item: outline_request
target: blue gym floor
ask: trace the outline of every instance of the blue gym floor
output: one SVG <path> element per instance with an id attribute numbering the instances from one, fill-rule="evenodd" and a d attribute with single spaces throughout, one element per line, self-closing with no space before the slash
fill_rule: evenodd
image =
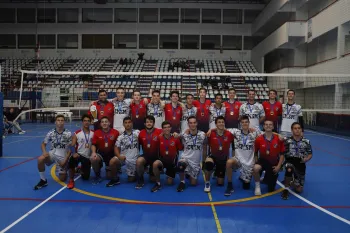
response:
<path id="1" fill-rule="evenodd" d="M 1 232 L 32 233 L 66 233 L 70 232 L 79 233 L 117 232 L 124 233 L 146 233 L 150 232 L 173 233 L 217 232 L 274 233 L 350 232 L 350 138 L 321 134 L 317 132 L 307 132 L 306 137 L 311 140 L 315 157 L 307 164 L 305 192 L 300 196 L 291 195 L 289 200 L 283 201 L 280 197 L 281 186 L 277 186 L 276 192 L 258 197 L 254 196 L 254 184 L 249 191 L 243 190 L 238 179 L 238 172 L 234 173 L 234 185 L 235 191 L 230 198 L 224 197 L 224 187 L 217 187 L 212 179 L 212 192 L 208 194 L 203 192 L 204 184 L 201 174 L 198 187 L 189 187 L 182 193 L 176 193 L 178 177 L 174 186 L 164 186 L 158 193 L 150 193 L 153 184 L 148 182 L 142 190 L 136 190 L 133 183 L 127 183 L 124 173 L 120 185 L 110 188 L 105 187 L 106 181 L 96 186 L 78 179 L 74 190 L 67 190 L 62 183 L 58 182 L 52 168 L 46 169 L 49 186 L 34 192 L 33 187 L 39 180 L 36 157 L 41 155 L 40 145 L 48 130 L 55 126 L 44 124 L 23 124 L 22 128 L 28 132 L 24 135 L 11 135 L 5 138 L 3 144 L 4 155 L 0 160 L 0 228 Z M 74 123 L 65 125 L 69 129 L 74 131 L 79 127 Z M 266 193 L 267 188 L 262 184 L 262 192 Z M 280 173 L 279 181 L 283 179 L 284 174 Z"/>

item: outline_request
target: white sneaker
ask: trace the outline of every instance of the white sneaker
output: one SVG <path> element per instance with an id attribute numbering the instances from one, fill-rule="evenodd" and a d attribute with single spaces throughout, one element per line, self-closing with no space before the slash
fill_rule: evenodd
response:
<path id="1" fill-rule="evenodd" d="M 260 187 L 255 187 L 255 195 L 257 196 L 261 196 L 261 191 Z"/>
<path id="2" fill-rule="evenodd" d="M 212 190 L 211 189 L 210 183 L 206 183 L 205 185 L 204 192 L 208 193 Z"/>
<path id="3" fill-rule="evenodd" d="M 25 134 L 25 131 L 20 131 L 19 133 L 20 135 Z"/>

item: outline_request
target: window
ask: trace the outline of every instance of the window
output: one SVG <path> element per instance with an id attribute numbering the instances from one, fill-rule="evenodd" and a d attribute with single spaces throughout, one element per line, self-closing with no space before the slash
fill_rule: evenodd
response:
<path id="1" fill-rule="evenodd" d="M 36 9 L 34 8 L 18 8 L 17 11 L 17 22 L 20 23 L 35 23 L 36 21 Z"/>
<path id="2" fill-rule="evenodd" d="M 34 49 L 36 46 L 36 36 L 35 34 L 32 34 L 28 35 L 18 35 L 18 48 L 21 49 Z"/>
<path id="3" fill-rule="evenodd" d="M 16 21 L 16 9 L 14 8 L 0 8 L 0 23 L 15 23 Z"/>
<path id="4" fill-rule="evenodd" d="M 112 48 L 112 35 L 110 34 L 83 34 L 82 37 L 82 49 L 105 49 Z"/>
<path id="5" fill-rule="evenodd" d="M 202 9 L 202 23 L 221 23 L 221 9 Z"/>
<path id="6" fill-rule="evenodd" d="M 179 48 L 184 49 L 199 49 L 199 35 L 181 35 L 180 37 L 181 47 Z"/>
<path id="7" fill-rule="evenodd" d="M 250 24 L 254 22 L 254 21 L 261 12 L 260 10 L 245 10 L 244 17 L 244 23 L 246 24 Z"/>
<path id="8" fill-rule="evenodd" d="M 45 49 L 55 49 L 56 47 L 56 35 L 52 34 L 54 35 L 38 35 L 38 43 L 40 43 L 40 48 Z"/>
<path id="9" fill-rule="evenodd" d="M 139 35 L 139 48 L 142 49 L 157 49 L 158 47 L 158 35 L 143 34 Z"/>
<path id="10" fill-rule="evenodd" d="M 138 20 L 138 13 L 137 9 L 133 8 L 118 8 L 116 9 L 115 10 L 115 22 L 124 23 L 137 22 Z"/>
<path id="11" fill-rule="evenodd" d="M 222 44 L 223 50 L 242 50 L 242 36 L 235 36 L 223 35 L 223 46 Z"/>
<path id="12" fill-rule="evenodd" d="M 156 8 L 140 8 L 139 13 L 140 14 L 139 18 L 139 22 L 144 22 L 151 23 L 149 22 L 155 23 L 153 22 L 157 23 L 158 21 L 158 9 Z"/>
<path id="13" fill-rule="evenodd" d="M 181 23 L 200 23 L 200 9 L 181 9 Z"/>
<path id="14" fill-rule="evenodd" d="M 16 47 L 16 35 L 14 34 L 4 34 L 0 35 L 0 48 L 5 49 L 15 49 Z"/>
<path id="15" fill-rule="evenodd" d="M 137 35 L 135 34 L 117 34 L 115 35 L 114 36 L 114 48 L 118 48 L 122 49 L 125 48 L 132 49 L 136 49 L 137 47 Z"/>
<path id="16" fill-rule="evenodd" d="M 226 24 L 242 24 L 242 10 L 234 9 L 224 9 L 223 12 L 223 23 Z"/>
<path id="17" fill-rule="evenodd" d="M 79 21 L 79 9 L 77 8 L 59 8 L 58 7 L 57 12 L 58 23 L 78 23 Z"/>
<path id="18" fill-rule="evenodd" d="M 57 42 L 58 40 L 57 47 L 59 49 L 78 49 L 78 35 L 76 34 L 61 34 L 57 36 Z"/>
<path id="19" fill-rule="evenodd" d="M 85 23 L 112 23 L 113 21 L 113 13 L 112 9 L 108 8 L 83 8 L 82 11 L 82 22 Z"/>
<path id="20" fill-rule="evenodd" d="M 160 22 L 163 23 L 179 23 L 179 9 L 177 8 L 161 8 L 160 11 Z"/>
<path id="21" fill-rule="evenodd" d="M 345 45 L 344 54 L 346 54 L 350 53 L 350 35 L 345 35 Z"/>
<path id="22" fill-rule="evenodd" d="M 162 49 L 178 49 L 178 35 L 160 35 L 159 42 L 159 48 Z"/>
<path id="23" fill-rule="evenodd" d="M 56 21 L 56 9 L 48 8 L 44 8 L 40 9 L 37 9 L 37 22 L 40 23 L 55 23 Z"/>
<path id="24" fill-rule="evenodd" d="M 219 50 L 221 46 L 220 37 L 220 35 L 202 35 L 201 40 L 201 49 L 206 50 Z"/>
<path id="25" fill-rule="evenodd" d="M 251 50 L 257 45 L 264 39 L 264 37 L 258 36 L 250 37 L 252 36 L 244 36 L 244 50 Z"/>

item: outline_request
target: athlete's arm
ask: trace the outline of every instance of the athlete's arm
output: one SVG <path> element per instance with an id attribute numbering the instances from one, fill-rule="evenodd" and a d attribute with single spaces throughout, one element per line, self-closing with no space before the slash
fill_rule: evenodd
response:
<path id="1" fill-rule="evenodd" d="M 74 149 L 75 145 L 77 145 L 77 136 L 74 134 L 72 137 L 71 149 L 71 153 L 73 153 L 73 157 L 75 158 L 79 157 L 78 153 L 75 153 L 74 154 L 74 150 L 73 147 Z"/>
<path id="2" fill-rule="evenodd" d="M 264 108 L 261 106 L 262 107 L 260 113 L 260 117 L 259 122 L 261 125 L 264 121 L 266 117 L 265 114 Z"/>
<path id="3" fill-rule="evenodd" d="M 277 165 L 278 166 L 273 166 L 272 169 L 273 167 L 273 171 L 276 175 L 280 170 L 284 161 L 284 154 L 281 154 L 279 160 L 279 161 Z"/>
<path id="4" fill-rule="evenodd" d="M 126 156 L 121 155 L 120 152 L 120 147 L 119 149 L 116 145 L 114 148 L 114 153 L 117 158 L 121 161 L 125 161 L 126 160 Z"/>
<path id="5" fill-rule="evenodd" d="M 93 159 L 97 159 L 97 154 L 96 153 L 97 149 L 95 145 L 92 145 L 91 148 L 92 153 L 91 156 Z"/>
<path id="6" fill-rule="evenodd" d="M 42 156 L 47 157 L 49 156 L 49 154 L 46 150 L 46 143 L 44 142 L 42 142 L 41 147 L 42 152 L 43 152 Z"/>
<path id="7" fill-rule="evenodd" d="M 303 133 L 304 131 L 304 123 L 303 116 L 299 116 L 298 119 L 298 123 L 300 123 Z"/>

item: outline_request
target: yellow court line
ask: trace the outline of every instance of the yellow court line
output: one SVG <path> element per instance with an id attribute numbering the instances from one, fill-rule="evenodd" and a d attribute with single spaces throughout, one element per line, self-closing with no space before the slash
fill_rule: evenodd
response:
<path id="1" fill-rule="evenodd" d="M 195 205 L 200 206 L 221 205 L 235 203 L 250 201 L 255 200 L 274 195 L 283 191 L 283 187 L 273 192 L 264 194 L 264 195 L 238 199 L 225 201 L 207 202 L 195 202 L 191 203 L 187 202 L 188 203 L 170 202 L 158 202 L 142 201 L 125 199 L 121 198 L 111 197 L 89 192 L 76 188 L 73 189 L 73 191 L 89 196 L 93 197 L 98 198 L 114 201 L 126 203 L 137 204 L 149 204 L 170 205 L 187 205 L 191 206 Z M 51 170 L 51 175 L 54 180 L 58 183 L 63 186 L 67 186 L 64 182 L 60 181 L 55 172 L 56 166 L 57 165 L 54 165 Z"/>

